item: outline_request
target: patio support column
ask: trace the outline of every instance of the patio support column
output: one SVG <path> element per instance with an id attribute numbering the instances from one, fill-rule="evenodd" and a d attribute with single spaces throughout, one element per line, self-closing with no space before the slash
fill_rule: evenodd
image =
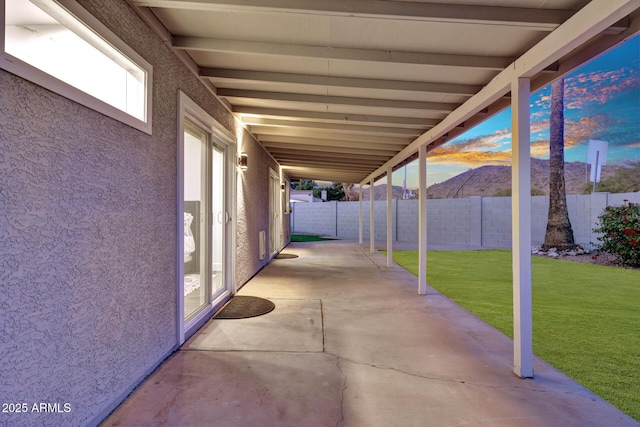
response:
<path id="1" fill-rule="evenodd" d="M 419 184 L 418 188 L 419 208 L 418 217 L 419 235 L 419 263 L 418 286 L 418 295 L 426 295 L 427 291 L 427 279 L 426 275 L 427 269 L 427 196 L 426 168 L 427 168 L 426 160 L 427 146 L 422 144 L 419 148 L 418 174 Z"/>
<path id="2" fill-rule="evenodd" d="M 369 235 L 370 239 L 370 253 L 375 253 L 375 238 L 374 209 L 374 182 L 373 177 L 370 181 L 370 192 L 369 190 L 370 196 L 370 231 Z"/>
<path id="3" fill-rule="evenodd" d="M 511 82 L 512 106 L 512 226 L 513 303 L 514 325 L 514 373 L 522 378 L 533 378 L 532 327 L 532 281 L 531 248 L 530 139 L 530 82 L 528 78 L 517 78 Z"/>
<path id="4" fill-rule="evenodd" d="M 359 186 L 359 244 L 363 244 L 363 199 L 362 201 L 363 195 L 363 186 L 361 183 Z"/>
<path id="5" fill-rule="evenodd" d="M 386 194 L 387 198 L 386 215 L 387 256 L 387 267 L 391 267 L 393 264 L 392 255 L 393 257 L 392 230 L 393 219 L 392 192 L 392 168 L 387 168 L 387 183 Z"/>

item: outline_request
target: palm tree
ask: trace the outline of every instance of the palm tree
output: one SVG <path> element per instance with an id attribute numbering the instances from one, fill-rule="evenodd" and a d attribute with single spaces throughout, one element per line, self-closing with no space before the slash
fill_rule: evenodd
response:
<path id="1" fill-rule="evenodd" d="M 564 94 L 564 79 L 560 78 L 552 84 L 550 127 L 550 173 L 549 180 L 550 186 L 548 220 L 543 248 L 548 249 L 554 247 L 560 250 L 574 249 L 575 245 L 573 233 L 567 210 L 564 171 Z"/>

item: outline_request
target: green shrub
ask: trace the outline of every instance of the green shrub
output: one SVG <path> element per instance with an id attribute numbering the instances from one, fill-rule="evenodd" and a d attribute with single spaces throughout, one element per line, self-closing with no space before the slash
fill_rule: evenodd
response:
<path id="1" fill-rule="evenodd" d="M 599 217 L 599 227 L 592 230 L 603 235 L 597 239 L 601 242 L 597 249 L 602 252 L 610 253 L 618 256 L 619 260 L 622 264 L 634 267 L 640 267 L 640 204 L 635 204 L 625 200 L 625 204 L 621 206 L 608 206 Z"/>

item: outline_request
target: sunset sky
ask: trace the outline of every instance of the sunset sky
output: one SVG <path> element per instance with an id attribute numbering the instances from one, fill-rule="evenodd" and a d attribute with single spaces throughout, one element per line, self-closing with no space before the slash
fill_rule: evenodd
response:
<path id="1" fill-rule="evenodd" d="M 609 142 L 607 163 L 618 163 L 630 159 L 635 160 L 640 159 L 640 35 L 569 74 L 565 78 L 565 161 L 586 161 L 588 143 L 590 139 Z M 509 108 L 428 154 L 428 185 L 443 181 L 470 169 L 485 165 L 511 165 L 511 109 Z M 547 86 L 531 95 L 531 151 L 533 157 L 548 159 L 550 101 L 551 87 Z M 417 188 L 417 161 L 407 165 L 407 188 Z M 402 185 L 405 173 L 403 168 L 393 174 L 394 185 Z"/>

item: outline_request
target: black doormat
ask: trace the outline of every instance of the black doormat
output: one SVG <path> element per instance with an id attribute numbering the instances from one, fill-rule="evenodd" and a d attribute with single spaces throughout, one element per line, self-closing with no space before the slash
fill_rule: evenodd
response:
<path id="1" fill-rule="evenodd" d="M 275 256 L 276 259 L 288 259 L 297 258 L 298 256 L 299 255 L 283 253 L 280 253 Z"/>
<path id="2" fill-rule="evenodd" d="M 259 316 L 270 312 L 275 308 L 275 304 L 269 300 L 257 297 L 249 296 L 234 296 L 214 317 L 217 319 L 239 319 Z"/>

